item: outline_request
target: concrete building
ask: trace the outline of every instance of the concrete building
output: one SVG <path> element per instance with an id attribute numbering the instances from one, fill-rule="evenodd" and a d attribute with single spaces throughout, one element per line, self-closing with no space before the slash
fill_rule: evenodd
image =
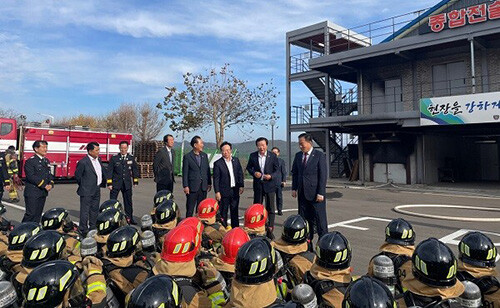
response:
<path id="1" fill-rule="evenodd" d="M 468 0 L 443 0 L 431 8 L 348 29 L 327 21 L 289 32 L 286 36 L 288 137 L 290 141 L 292 132 L 310 132 L 315 141 L 329 156 L 330 177 L 342 177 L 351 173 L 363 181 L 411 184 L 418 183 L 432 184 L 441 181 L 500 181 L 500 1 Z M 295 82 L 303 83 L 313 95 L 309 102 L 299 102 L 294 99 L 292 88 Z"/>

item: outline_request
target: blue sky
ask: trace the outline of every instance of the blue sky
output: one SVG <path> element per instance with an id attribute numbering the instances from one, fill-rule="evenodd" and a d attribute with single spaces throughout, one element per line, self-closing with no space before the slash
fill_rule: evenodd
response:
<path id="1" fill-rule="evenodd" d="M 285 139 L 285 32 L 328 19 L 348 28 L 434 5 L 437 1 L 358 0 L 348 1 L 303 1 L 299 0 L 247 1 L 100 1 L 96 0 L 76 1 L 39 1 L 3 0 L 0 9 L 0 108 L 11 108 L 27 115 L 32 120 L 40 120 L 38 113 L 49 113 L 57 118 L 81 113 L 97 115 L 103 114 L 125 102 L 140 103 L 145 102 L 156 103 L 162 101 L 166 93 L 165 86 L 180 85 L 184 71 L 202 72 L 206 69 L 230 63 L 237 75 L 254 85 L 273 79 L 279 91 L 277 112 L 281 116 L 276 133 L 276 138 Z M 257 128 L 254 133 L 242 132 L 235 128 L 226 133 L 229 140 L 240 141 L 252 139 L 257 135 L 270 135 L 269 128 Z M 214 140 L 213 129 L 200 132 L 209 142 Z M 299 87 L 297 92 L 305 101 L 309 95 Z"/>

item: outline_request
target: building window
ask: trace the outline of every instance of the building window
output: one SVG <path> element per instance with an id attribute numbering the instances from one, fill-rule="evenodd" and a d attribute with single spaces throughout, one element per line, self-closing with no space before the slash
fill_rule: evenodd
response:
<path id="1" fill-rule="evenodd" d="M 444 96 L 459 95 L 467 93 L 466 80 L 466 69 L 464 60 L 459 62 L 455 62 L 437 65 L 432 66 L 433 96 Z"/>
<path id="2" fill-rule="evenodd" d="M 12 132 L 13 126 L 13 124 L 11 123 L 1 123 L 0 128 L 0 135 L 3 136 L 4 136 Z"/>
<path id="3" fill-rule="evenodd" d="M 372 83 L 372 113 L 376 113 L 395 112 L 403 111 L 401 79 L 389 79 L 382 81 L 377 81 Z"/>

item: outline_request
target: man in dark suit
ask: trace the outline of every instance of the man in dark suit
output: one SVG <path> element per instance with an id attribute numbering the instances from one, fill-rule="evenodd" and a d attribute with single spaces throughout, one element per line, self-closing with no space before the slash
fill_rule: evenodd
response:
<path id="1" fill-rule="evenodd" d="M 312 139 L 311 135 L 304 133 L 299 136 L 299 146 L 301 150 L 295 156 L 292 167 L 292 197 L 298 198 L 299 214 L 308 221 L 310 228 L 309 236 L 312 241 L 314 234 L 314 226 L 316 226 L 317 232 L 319 237 L 328 232 L 326 206 L 325 194 L 326 192 L 327 172 L 328 167 L 325 154 L 313 148 Z"/>
<path id="2" fill-rule="evenodd" d="M 169 134 L 164 136 L 163 140 L 165 144 L 165 147 L 160 148 L 155 155 L 153 164 L 154 180 L 156 182 L 156 186 L 157 192 L 161 190 L 168 190 L 173 193 L 174 174 L 175 158 L 175 152 L 173 148 L 174 144 L 174 137 Z"/>
<path id="3" fill-rule="evenodd" d="M 26 212 L 21 222 L 40 222 L 41 217 L 47 196 L 54 186 L 53 176 L 50 169 L 50 161 L 46 158 L 48 143 L 43 140 L 36 140 L 33 144 L 34 155 L 25 162 L 24 166 L 25 176 L 25 188 L 24 193 Z"/>
<path id="4" fill-rule="evenodd" d="M 139 176 L 139 171 L 134 156 L 128 153 L 129 145 L 128 141 L 121 141 L 119 145 L 120 153 L 111 157 L 108 167 L 107 174 L 107 185 L 110 192 L 110 199 L 117 199 L 120 191 L 122 192 L 126 216 L 129 223 L 132 224 L 136 224 L 133 218 L 132 195 L 132 187 L 138 186 Z"/>
<path id="5" fill-rule="evenodd" d="M 190 217 L 193 216 L 193 212 L 197 209 L 198 204 L 207 197 L 207 192 L 211 191 L 211 186 L 212 182 L 208 158 L 207 154 L 203 152 L 204 143 L 200 136 L 194 136 L 191 140 L 192 151 L 183 156 L 183 161 L 182 176 L 184 191 L 187 199 L 186 204 L 186 217 Z"/>
<path id="6" fill-rule="evenodd" d="M 281 216 L 283 215 L 282 211 L 283 207 L 283 195 L 282 191 L 285 185 L 287 177 L 287 170 L 285 161 L 281 158 L 279 157 L 280 155 L 280 149 L 277 147 L 273 147 L 272 152 L 278 157 L 279 167 L 279 171 L 278 177 L 276 180 L 277 184 L 276 193 L 276 199 L 278 215 Z"/>
<path id="7" fill-rule="evenodd" d="M 256 146 L 258 151 L 251 153 L 249 159 L 246 169 L 253 177 L 254 203 L 264 204 L 265 199 L 265 205 L 268 212 L 268 237 L 273 238 L 273 234 L 275 215 L 275 193 L 277 184 L 276 180 L 279 175 L 279 163 L 275 154 L 268 151 L 268 140 L 263 137 L 259 137 L 256 141 Z"/>
<path id="8" fill-rule="evenodd" d="M 80 209 L 79 232 L 85 237 L 88 231 L 96 228 L 96 222 L 100 200 L 100 187 L 105 177 L 105 171 L 102 165 L 101 159 L 99 157 L 99 144 L 96 142 L 90 142 L 86 148 L 88 154 L 77 163 L 77 167 L 75 173 L 75 177 L 79 186 L 78 187 L 77 193 L 80 197 Z"/>
<path id="9" fill-rule="evenodd" d="M 231 215 L 231 227 L 234 228 L 239 227 L 238 209 L 240 197 L 244 190 L 244 185 L 243 170 L 238 158 L 232 156 L 232 144 L 228 142 L 223 142 L 220 147 L 222 157 L 216 161 L 215 161 L 213 169 L 213 180 L 214 190 L 216 194 L 216 199 L 220 204 L 220 211 L 223 225 L 227 227 L 228 212 L 230 209 Z"/>

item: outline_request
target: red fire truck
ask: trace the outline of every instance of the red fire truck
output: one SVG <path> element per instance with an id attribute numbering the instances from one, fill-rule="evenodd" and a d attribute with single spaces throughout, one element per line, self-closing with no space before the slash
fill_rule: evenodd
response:
<path id="1" fill-rule="evenodd" d="M 39 123 L 35 124 L 19 125 L 15 119 L 0 118 L 0 151 L 5 151 L 9 146 L 14 145 L 18 151 L 21 168 L 26 160 L 35 154 L 32 147 L 34 140 L 46 140 L 48 143 L 48 152 L 47 157 L 52 165 L 52 172 L 56 178 L 72 178 L 76 169 L 77 162 L 87 154 L 85 147 L 88 142 L 95 141 L 100 144 L 100 155 L 103 163 L 107 163 L 113 155 L 119 153 L 119 143 L 122 141 L 127 141 L 132 145 L 132 136 L 131 134 L 100 131 L 92 131 L 83 127 L 57 127 Z M 128 150 L 131 151 L 132 146 Z M 24 171 L 22 167 L 23 173 L 24 178 Z"/>

